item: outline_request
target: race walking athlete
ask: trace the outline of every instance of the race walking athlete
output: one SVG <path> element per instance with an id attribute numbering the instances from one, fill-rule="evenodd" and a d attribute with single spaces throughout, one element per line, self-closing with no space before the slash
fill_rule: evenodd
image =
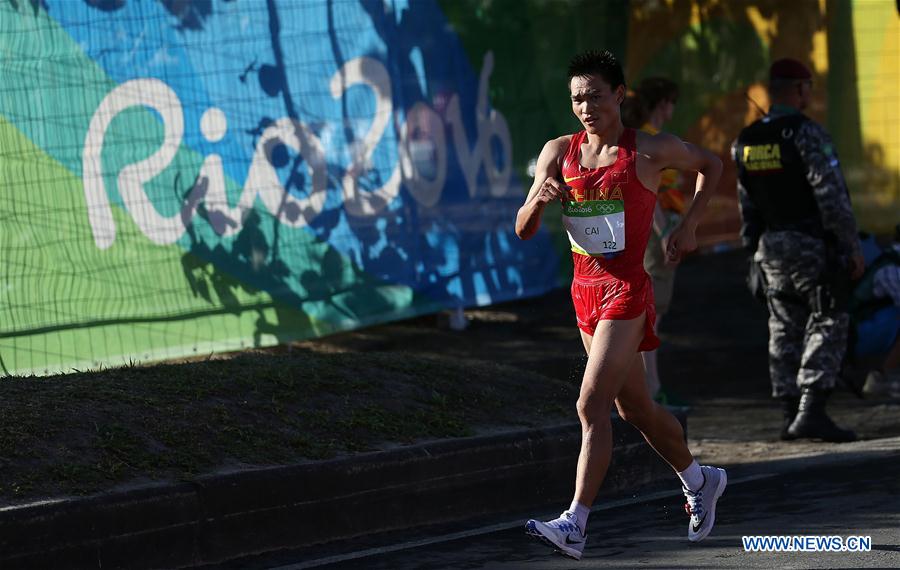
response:
<path id="1" fill-rule="evenodd" d="M 667 168 L 698 171 L 694 198 L 679 227 L 670 234 L 666 256 L 672 263 L 696 248 L 695 231 L 703 211 L 719 179 L 723 165 L 715 155 L 668 134 L 651 135 L 623 127 L 619 110 L 626 93 L 622 68 L 609 51 L 583 53 L 572 59 L 568 71 L 572 109 L 585 130 L 548 141 L 538 157 L 534 183 L 516 217 L 516 235 L 525 240 L 537 233 L 546 204 L 557 200 L 563 203 L 563 220 L 571 241 L 575 273 L 571 289 L 578 325 L 588 359 L 576 408 L 582 425 L 582 443 L 577 467 L 573 502 L 558 518 L 547 522 L 528 520 L 525 531 L 570 558 L 582 558 L 587 517 L 610 464 L 612 444 L 610 413 L 614 403 L 620 416 L 640 430 L 647 441 L 677 473 L 682 483 L 690 516 L 688 539 L 696 542 L 706 537 L 714 525 L 716 503 L 727 483 L 725 470 L 697 464 L 687 447 L 681 425 L 670 412 L 650 399 L 644 377 L 644 369 L 639 351 L 656 349 L 660 342 L 654 332 L 655 315 L 651 279 L 642 266 L 661 174 Z"/>

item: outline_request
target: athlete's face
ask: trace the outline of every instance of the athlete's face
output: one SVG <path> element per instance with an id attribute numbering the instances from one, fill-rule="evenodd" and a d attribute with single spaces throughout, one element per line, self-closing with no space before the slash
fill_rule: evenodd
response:
<path id="1" fill-rule="evenodd" d="M 605 132 L 611 127 L 617 124 L 620 119 L 620 106 L 625 94 L 625 88 L 622 84 L 613 90 L 605 80 L 596 75 L 573 77 L 570 82 L 570 92 L 573 112 L 589 134 L 597 134 Z"/>

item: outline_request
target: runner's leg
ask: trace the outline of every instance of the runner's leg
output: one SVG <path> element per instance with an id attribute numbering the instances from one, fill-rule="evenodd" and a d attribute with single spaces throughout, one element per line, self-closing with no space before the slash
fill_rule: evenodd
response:
<path id="1" fill-rule="evenodd" d="M 683 429 L 677 419 L 664 407 L 651 400 L 643 376 L 642 360 L 636 355 L 628 374 L 628 378 L 616 398 L 616 405 L 621 417 L 639 429 L 647 441 L 657 452 L 675 470 L 682 482 L 687 502 L 686 506 L 691 516 L 688 528 L 688 540 L 696 542 L 708 536 L 714 526 L 717 503 L 727 484 L 727 475 L 725 470 L 709 466 L 700 466 L 693 458 L 685 442 Z"/>
<path id="2" fill-rule="evenodd" d="M 635 355 L 624 384 L 618 394 L 615 403 L 620 416 L 639 430 L 650 445 L 677 472 L 683 471 L 692 463 L 693 458 L 684 439 L 684 432 L 680 423 L 671 412 L 651 399 L 644 377 L 644 369 L 640 355 Z"/>
<path id="3" fill-rule="evenodd" d="M 578 404 L 579 416 L 582 422 L 582 441 L 576 478 L 576 492 L 572 505 L 557 518 L 546 522 L 530 519 L 526 522 L 525 533 L 574 559 L 581 559 L 585 541 L 586 524 L 590 509 L 610 463 L 612 445 L 610 413 L 616 394 L 624 382 L 628 368 L 642 337 L 646 314 L 629 321 L 600 321 L 592 336 L 582 331 L 582 337 L 588 357 Z"/>
<path id="4" fill-rule="evenodd" d="M 577 407 L 582 426 L 582 441 L 576 476 L 575 501 L 586 506 L 592 505 L 606 474 L 611 459 L 612 441 L 610 412 L 615 399 L 626 380 L 628 370 L 637 355 L 637 348 L 643 336 L 646 314 L 631 320 L 600 320 L 592 337 L 582 330 L 582 339 L 588 352 L 588 359 Z"/>
<path id="5" fill-rule="evenodd" d="M 661 383 L 659 379 L 658 368 L 657 350 L 640 352 L 646 374 L 646 382 L 649 394 L 651 398 L 655 398 L 661 387 Z M 659 316 L 657 322 L 654 328 L 654 332 L 658 331 Z"/>

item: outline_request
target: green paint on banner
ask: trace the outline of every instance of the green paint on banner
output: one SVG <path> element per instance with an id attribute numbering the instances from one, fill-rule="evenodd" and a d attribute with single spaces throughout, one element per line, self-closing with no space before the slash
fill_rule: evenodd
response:
<path id="1" fill-rule="evenodd" d="M 124 211 L 114 207 L 112 213 L 120 235 L 107 251 L 96 248 L 88 222 L 81 180 L 30 142 L 17 128 L 0 117 L 0 132 L 7 158 L 0 162 L 0 172 L 8 190 L 0 242 L 5 267 L 0 310 L 0 363 L 8 374 L 50 373 L 90 367 L 271 345 L 293 339 L 319 336 L 384 320 L 436 309 L 425 301 L 411 308 L 412 292 L 408 287 L 382 284 L 358 270 L 330 246 L 316 242 L 310 237 L 293 245 L 307 250 L 311 267 L 327 269 L 328 281 L 311 275 L 302 296 L 294 295 L 295 304 L 288 304 L 250 286 L 178 246 L 158 246 L 150 243 Z"/>
<path id="2" fill-rule="evenodd" d="M 632 85 L 638 85 L 643 78 L 659 76 L 675 79 L 679 84 L 679 97 L 672 119 L 665 127 L 666 131 L 682 136 L 723 96 L 765 79 L 770 62 L 769 52 L 750 22 L 738 22 L 725 18 L 713 18 L 698 25 L 687 27 L 682 34 L 660 50 L 641 71 L 638 77 L 630 78 Z"/>

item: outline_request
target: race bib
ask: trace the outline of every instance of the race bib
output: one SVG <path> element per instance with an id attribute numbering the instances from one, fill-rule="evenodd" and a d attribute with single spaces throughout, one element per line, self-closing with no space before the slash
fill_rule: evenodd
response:
<path id="1" fill-rule="evenodd" d="M 597 256 L 623 251 L 625 247 L 625 233 L 624 200 L 589 200 L 584 202 L 572 201 L 566 201 L 563 207 L 563 221 L 568 234 L 573 251 L 586 255 Z"/>

